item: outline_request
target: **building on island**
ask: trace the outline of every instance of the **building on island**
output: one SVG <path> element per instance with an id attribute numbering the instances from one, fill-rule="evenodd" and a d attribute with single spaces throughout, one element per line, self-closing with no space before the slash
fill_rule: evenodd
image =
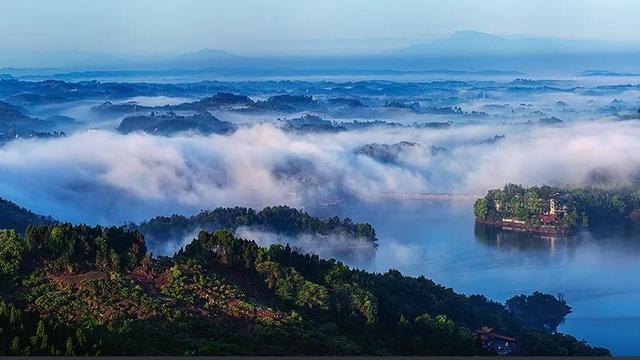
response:
<path id="1" fill-rule="evenodd" d="M 512 337 L 507 336 L 496 333 L 492 327 L 484 326 L 479 329 L 473 332 L 473 334 L 476 339 L 479 339 L 483 347 L 494 350 L 498 355 L 508 355 L 513 353 L 517 350 L 516 339 Z"/>
<path id="2" fill-rule="evenodd" d="M 557 218 L 554 212 L 552 215 L 551 213 L 547 214 L 543 214 L 541 218 L 541 220 L 542 224 L 547 225 L 555 223 L 557 219 Z"/>
<path id="3" fill-rule="evenodd" d="M 556 193 L 554 197 L 550 198 L 549 203 L 549 215 L 553 215 L 558 216 L 565 215 L 568 211 L 568 204 L 565 198 L 560 194 Z"/>

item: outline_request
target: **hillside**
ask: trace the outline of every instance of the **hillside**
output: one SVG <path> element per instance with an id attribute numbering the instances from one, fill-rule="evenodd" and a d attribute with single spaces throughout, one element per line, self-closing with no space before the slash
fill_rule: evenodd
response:
<path id="1" fill-rule="evenodd" d="M 203 232 L 174 257 L 149 258 L 146 254 L 146 245 L 140 233 L 119 228 L 63 225 L 27 229 L 25 238 L 9 230 L 0 231 L 0 296 L 4 302 L 0 303 L 0 355 L 46 354 L 67 355 L 244 355 L 288 354 L 293 355 L 393 355 L 466 355 L 492 353 L 473 336 L 473 330 L 485 325 L 516 338 L 520 355 L 608 355 L 608 350 L 592 347 L 567 335 L 546 333 L 526 328 L 523 320 L 511 314 L 507 308 L 480 295 L 464 296 L 423 277 L 406 277 L 394 269 L 380 275 L 352 269 L 339 262 L 302 254 L 281 245 L 260 248 L 252 241 L 237 238 L 227 231 Z"/>
<path id="2" fill-rule="evenodd" d="M 19 133 L 33 131 L 40 131 L 48 129 L 53 125 L 51 122 L 31 117 L 25 114 L 26 110 L 20 107 L 12 105 L 4 101 L 0 101 L 0 134 L 6 132 L 13 131 Z"/>
<path id="3" fill-rule="evenodd" d="M 24 233 L 28 226 L 46 225 L 53 224 L 54 220 L 51 218 L 35 214 L 28 210 L 19 206 L 14 203 L 1 198 L 0 199 L 0 229 L 14 229 L 20 233 Z"/>
<path id="4" fill-rule="evenodd" d="M 172 112 L 165 114 L 156 114 L 153 112 L 149 115 L 130 116 L 123 119 L 117 130 L 121 133 L 126 134 L 137 131 L 143 131 L 147 133 L 155 135 L 170 136 L 182 132 L 194 132 L 207 135 L 212 133 L 219 134 L 223 134 L 231 132 L 235 130 L 235 126 L 228 122 L 219 120 L 208 112 L 204 111 L 200 113 L 186 116 L 178 115 Z"/>

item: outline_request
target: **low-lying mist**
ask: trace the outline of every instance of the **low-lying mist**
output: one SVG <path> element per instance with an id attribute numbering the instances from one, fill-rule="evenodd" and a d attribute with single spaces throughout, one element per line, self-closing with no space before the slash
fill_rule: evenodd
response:
<path id="1" fill-rule="evenodd" d="M 120 224 L 127 221 L 138 221 L 161 214 L 188 213 L 219 206 L 239 206 L 260 207 L 277 204 L 301 207 L 344 201 L 382 201 L 385 195 L 404 193 L 453 193 L 478 194 L 506 183 L 572 185 L 586 184 L 606 186 L 635 183 L 640 179 L 640 122 L 583 121 L 566 123 L 558 127 L 526 125 L 479 125 L 453 126 L 447 129 L 383 128 L 324 134 L 292 134 L 268 124 L 242 128 L 230 135 L 186 135 L 163 137 L 141 134 L 122 135 L 107 131 L 78 132 L 67 137 L 43 140 L 16 140 L 0 148 L 0 196 L 37 212 L 66 221 L 107 224 Z M 413 145 L 398 147 L 391 160 L 383 161 L 354 150 L 368 144 L 397 144 L 404 141 Z"/>
<path id="2" fill-rule="evenodd" d="M 332 234 L 330 235 L 306 233 L 293 237 L 266 231 L 257 228 L 247 227 L 241 227 L 235 230 L 235 235 L 241 238 L 250 239 L 254 240 L 259 246 L 267 246 L 273 244 L 287 244 L 293 248 L 304 253 L 314 254 L 326 259 L 333 258 L 353 264 L 364 264 L 369 262 L 374 258 L 376 246 L 373 242 L 368 241 L 351 237 L 344 234 Z"/>

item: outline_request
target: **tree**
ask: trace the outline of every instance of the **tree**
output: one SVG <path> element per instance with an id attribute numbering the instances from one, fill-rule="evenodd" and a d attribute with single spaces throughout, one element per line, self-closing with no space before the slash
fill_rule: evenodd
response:
<path id="1" fill-rule="evenodd" d="M 0 230 L 0 288 L 9 288 L 15 284 L 25 248 L 25 241 L 13 230 Z"/>
<path id="2" fill-rule="evenodd" d="M 531 188 L 526 192 L 525 199 L 525 206 L 528 213 L 528 217 L 531 218 L 531 216 L 537 215 L 543 212 L 544 203 L 542 199 L 538 195 L 536 188 Z"/>
<path id="3" fill-rule="evenodd" d="M 625 208 L 626 206 L 619 195 L 614 195 L 611 199 L 611 205 L 614 210 L 614 211 L 618 212 L 619 215 L 625 214 Z"/>
<path id="4" fill-rule="evenodd" d="M 66 341 L 65 346 L 65 356 L 75 356 L 75 349 L 74 345 L 73 340 L 70 336 Z"/>
<path id="5" fill-rule="evenodd" d="M 22 355 L 22 350 L 20 344 L 20 339 L 16 336 L 12 339 L 10 349 L 12 355 Z"/>
<path id="6" fill-rule="evenodd" d="M 299 306 L 304 307 L 311 309 L 317 308 L 326 310 L 328 307 L 327 301 L 328 299 L 328 294 L 327 289 L 322 286 L 313 283 L 305 280 L 302 286 L 298 291 L 296 302 Z"/>
<path id="7" fill-rule="evenodd" d="M 520 318 L 525 322 L 527 326 L 541 330 L 550 331 L 554 331 L 567 314 L 571 312 L 571 307 L 567 305 L 562 295 L 555 296 L 538 292 L 535 292 L 529 296 L 523 295 L 514 296 L 506 301 L 506 306 L 511 313 Z"/>
<path id="8" fill-rule="evenodd" d="M 70 232 L 65 228 L 68 227 L 63 225 L 61 226 L 55 226 L 51 228 L 49 236 L 48 248 L 53 250 L 51 253 L 61 261 L 63 265 L 70 264 L 73 254 L 74 247 L 73 238 L 69 239 Z"/>
<path id="9" fill-rule="evenodd" d="M 48 350 L 48 338 L 43 320 L 39 320 L 37 325 L 35 338 L 34 345 L 41 353 Z"/>
<path id="10" fill-rule="evenodd" d="M 111 270 L 115 271 L 119 271 L 121 267 L 120 262 L 120 257 L 117 252 L 113 249 L 111 249 L 109 253 L 109 257 L 111 268 Z"/>
<path id="11" fill-rule="evenodd" d="M 486 197 L 485 197 L 478 199 L 474 204 L 474 213 L 477 218 L 484 220 L 488 218 L 489 211 L 489 207 L 488 205 L 489 203 Z"/>
<path id="12" fill-rule="evenodd" d="M 457 334 L 454 336 L 454 345 L 454 354 L 460 356 L 469 356 L 474 354 L 475 348 L 474 340 L 472 331 L 466 327 L 461 327 L 457 330 Z"/>

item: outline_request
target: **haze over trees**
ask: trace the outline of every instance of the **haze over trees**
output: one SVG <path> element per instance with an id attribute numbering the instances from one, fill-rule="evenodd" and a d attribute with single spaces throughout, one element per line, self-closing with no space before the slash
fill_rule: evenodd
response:
<path id="1" fill-rule="evenodd" d="M 232 132 L 236 127 L 232 124 L 218 119 L 209 113 L 205 111 L 198 114 L 183 116 L 171 112 L 164 114 L 156 114 L 153 112 L 148 115 L 141 115 L 128 117 L 124 118 L 118 128 L 119 133 L 127 134 L 136 131 L 143 131 L 150 134 L 168 136 L 182 132 L 191 132 L 200 133 L 206 135 L 214 133 L 221 134 Z"/>
<path id="2" fill-rule="evenodd" d="M 257 211 L 250 208 L 237 207 L 231 208 L 219 208 L 203 211 L 195 215 L 188 217 L 176 214 L 169 216 L 158 216 L 138 224 L 128 224 L 129 228 L 138 230 L 143 233 L 152 247 L 157 248 L 168 242 L 184 239 L 202 230 L 212 231 L 219 229 L 234 231 L 242 227 L 268 232 L 279 236 L 291 238 L 301 235 L 308 235 L 315 236 L 315 242 L 317 246 L 321 246 L 321 235 L 343 238 L 369 245 L 375 250 L 377 240 L 375 231 L 371 225 L 366 223 L 354 223 L 351 219 L 334 217 L 323 219 L 311 216 L 302 211 L 285 206 L 273 206 Z M 354 248 L 350 252 L 356 255 L 360 248 Z"/>
<path id="3" fill-rule="evenodd" d="M 170 216 L 158 216 L 144 221 L 138 224 L 130 223 L 124 225 L 124 229 L 140 231 L 145 237 L 150 249 L 162 249 L 173 244 L 179 244 L 203 230 L 210 231 L 225 229 L 233 232 L 241 228 L 264 232 L 285 239 L 292 239 L 298 236 L 307 236 L 314 247 L 323 246 L 322 242 L 327 240 L 356 242 L 364 245 L 358 248 L 352 243 L 340 249 L 346 257 L 356 256 L 366 248 L 375 251 L 377 244 L 376 232 L 369 223 L 355 223 L 349 218 L 334 217 L 323 219 L 312 216 L 303 211 L 286 206 L 271 206 L 258 211 L 243 207 L 224 208 L 220 207 L 212 210 L 204 210 L 192 216 L 174 214 Z M 28 226 L 53 225 L 61 223 L 53 218 L 38 215 L 11 202 L 0 198 L 0 229 L 14 229 L 19 234 L 24 234 Z M 337 244 L 327 244 L 332 247 Z"/>

